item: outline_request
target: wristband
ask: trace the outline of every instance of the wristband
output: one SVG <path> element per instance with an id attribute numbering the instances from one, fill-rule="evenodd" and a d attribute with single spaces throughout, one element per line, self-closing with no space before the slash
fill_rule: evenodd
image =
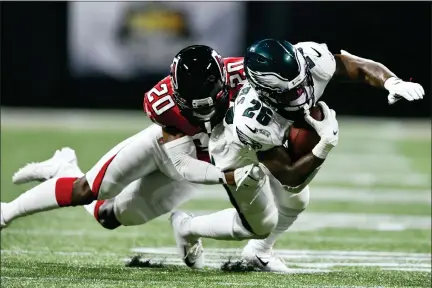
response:
<path id="1" fill-rule="evenodd" d="M 312 149 L 312 153 L 317 157 L 321 159 L 325 159 L 333 147 L 333 146 L 330 145 L 320 140 L 316 146 Z"/>
<path id="2" fill-rule="evenodd" d="M 389 77 L 386 81 L 385 79 L 384 85 L 384 87 L 386 90 L 390 90 L 389 88 L 395 84 L 399 81 L 401 81 L 401 79 L 395 76 L 393 76 Z"/>

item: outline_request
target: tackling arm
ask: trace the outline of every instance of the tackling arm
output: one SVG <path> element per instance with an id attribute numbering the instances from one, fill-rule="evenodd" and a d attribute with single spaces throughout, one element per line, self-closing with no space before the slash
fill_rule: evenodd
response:
<path id="1" fill-rule="evenodd" d="M 163 135 L 165 144 L 164 147 L 168 156 L 173 163 L 177 171 L 187 180 L 194 183 L 209 184 L 220 184 L 227 183 L 225 184 L 235 185 L 234 176 L 234 172 L 223 172 L 218 168 L 211 164 L 194 158 L 192 155 L 196 155 L 196 148 L 191 137 L 184 134 L 172 128 L 166 127 L 163 130 Z"/>

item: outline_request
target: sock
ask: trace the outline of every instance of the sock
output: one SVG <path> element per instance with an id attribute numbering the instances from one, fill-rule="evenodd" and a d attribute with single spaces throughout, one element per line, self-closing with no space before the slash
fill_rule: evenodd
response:
<path id="1" fill-rule="evenodd" d="M 308 185 L 302 191 L 298 193 L 294 193 L 283 190 L 275 190 L 275 192 L 280 192 L 275 195 L 277 199 L 276 200 L 278 204 L 278 221 L 276 226 L 273 230 L 271 234 L 266 238 L 261 240 L 253 240 L 249 241 L 249 244 L 256 245 L 262 249 L 267 250 L 271 249 L 274 245 L 279 236 L 286 232 L 292 225 L 296 221 L 298 217 L 304 210 L 308 206 L 309 202 L 309 198 L 310 194 Z"/>
<path id="2" fill-rule="evenodd" d="M 193 217 L 189 221 L 185 223 L 186 227 L 186 235 L 198 237 L 210 238 L 220 240 L 237 240 L 248 239 L 254 236 L 243 226 L 237 211 L 233 208 L 231 208 L 207 215 Z"/>
<path id="3" fill-rule="evenodd" d="M 96 199 L 95 201 L 94 201 L 91 203 L 87 205 L 85 205 L 83 206 L 86 211 L 93 216 L 94 216 L 95 208 L 97 201 Z"/>
<path id="4" fill-rule="evenodd" d="M 70 176 L 79 177 L 79 178 L 83 176 L 84 176 L 84 174 L 78 165 L 72 164 L 68 165 L 62 165 L 60 170 L 56 173 L 56 177 Z M 100 207 L 103 203 L 105 201 L 100 200 L 96 200 L 91 203 L 83 206 L 87 212 L 91 215 L 98 221 L 98 212 Z"/>
<path id="5" fill-rule="evenodd" d="M 5 222 L 8 223 L 17 218 L 43 211 L 47 211 L 61 207 L 71 206 L 73 183 L 78 178 L 67 178 L 52 178 L 42 183 L 27 191 L 11 202 L 6 204 L 2 212 Z"/>
<path id="6" fill-rule="evenodd" d="M 83 206 L 87 212 L 91 214 L 96 220 L 97 221 L 99 222 L 99 209 L 105 201 L 106 200 L 96 200 L 91 203 Z"/>

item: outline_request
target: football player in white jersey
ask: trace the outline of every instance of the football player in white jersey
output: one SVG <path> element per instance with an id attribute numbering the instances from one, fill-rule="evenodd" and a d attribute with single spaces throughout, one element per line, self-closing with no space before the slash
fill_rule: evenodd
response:
<path id="1" fill-rule="evenodd" d="M 265 271 L 284 272 L 289 271 L 282 261 L 273 255 L 272 248 L 278 236 L 287 230 L 309 203 L 309 189 L 307 185 L 317 173 L 331 149 L 337 145 L 339 132 L 334 110 L 329 109 L 323 102 L 318 102 L 324 113 L 324 121 L 315 121 L 308 113 L 309 107 L 314 105 L 322 95 L 327 84 L 332 78 L 347 77 L 353 80 L 361 80 L 373 86 L 386 88 L 390 93 L 388 97 L 390 105 L 402 97 L 410 101 L 422 99 L 424 92 L 422 87 L 418 84 L 400 80 L 382 64 L 345 53 L 333 55 L 324 44 L 305 42 L 293 45 L 286 41 L 267 39 L 258 42 L 248 48 L 244 60 L 245 69 L 248 81 L 239 92 L 234 106 L 230 109 L 222 123 L 215 127 L 210 138 L 209 150 L 214 164 L 223 171 L 234 169 L 251 164 L 259 164 L 266 174 L 250 173 L 249 177 L 257 180 L 248 187 L 238 187 L 224 185 L 234 207 L 208 215 L 195 216 L 176 211 L 172 213 L 171 220 L 179 250 L 183 249 L 184 243 L 197 241 L 200 237 L 227 240 L 251 239 L 241 253 L 245 259 Z M 292 122 L 304 118 L 317 132 L 321 139 L 311 152 L 293 163 L 290 158 L 285 147 L 287 131 Z"/>

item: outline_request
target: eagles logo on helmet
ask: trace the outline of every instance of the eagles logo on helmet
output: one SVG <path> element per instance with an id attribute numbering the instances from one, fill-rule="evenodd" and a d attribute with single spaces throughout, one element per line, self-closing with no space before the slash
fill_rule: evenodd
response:
<path id="1" fill-rule="evenodd" d="M 255 43 L 248 48 L 245 57 L 245 64 L 246 76 L 252 86 L 258 93 L 262 101 L 271 106 L 280 114 L 286 118 L 290 117 L 288 112 L 298 111 L 306 104 L 313 106 L 314 102 L 313 83 L 307 62 L 302 52 L 287 41 L 280 41 L 272 39 L 265 39 Z"/>

